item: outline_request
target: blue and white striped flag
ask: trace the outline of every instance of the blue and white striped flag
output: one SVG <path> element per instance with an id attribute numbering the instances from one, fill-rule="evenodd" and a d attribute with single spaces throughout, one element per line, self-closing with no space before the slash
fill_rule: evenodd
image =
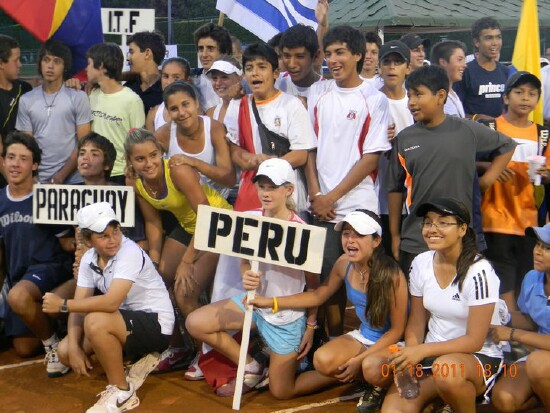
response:
<path id="1" fill-rule="evenodd" d="M 217 0 L 216 8 L 227 15 L 231 19 L 239 24 L 266 42 L 278 33 L 286 30 L 291 26 L 301 23 L 312 27 L 315 31 L 317 28 L 317 21 L 315 17 L 315 10 L 318 0 Z"/>

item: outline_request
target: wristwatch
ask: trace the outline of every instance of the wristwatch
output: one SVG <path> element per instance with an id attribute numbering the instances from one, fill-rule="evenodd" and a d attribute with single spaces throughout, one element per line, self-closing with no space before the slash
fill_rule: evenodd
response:
<path id="1" fill-rule="evenodd" d="M 69 311 L 67 303 L 68 299 L 66 298 L 65 298 L 62 305 L 60 307 L 60 312 L 63 313 L 68 313 Z"/>

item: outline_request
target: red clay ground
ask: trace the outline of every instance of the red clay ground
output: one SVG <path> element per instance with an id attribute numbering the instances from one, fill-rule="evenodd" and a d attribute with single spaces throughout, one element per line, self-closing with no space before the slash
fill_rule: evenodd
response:
<path id="1" fill-rule="evenodd" d="M 97 394 L 106 387 L 106 378 L 100 366 L 96 363 L 90 378 L 84 377 L 78 378 L 73 372 L 59 379 L 47 379 L 45 367 L 37 357 L 34 362 L 18 358 L 11 349 L 0 349 L 0 413 L 51 413 L 55 412 L 72 413 L 81 413 L 95 403 Z M 232 398 L 218 398 L 205 382 L 188 382 L 183 379 L 183 371 L 158 375 L 150 375 L 138 393 L 142 405 L 133 411 L 137 413 L 154 412 L 179 413 L 183 411 L 187 413 L 218 412 L 231 411 Z M 333 387 L 316 395 L 303 397 L 288 401 L 277 401 L 266 391 L 243 395 L 240 411 L 264 413 L 273 412 L 285 413 L 302 412 L 313 413 L 328 412 L 332 413 L 355 412 L 358 389 L 352 385 Z M 353 312 L 346 319 L 347 328 L 353 324 Z M 490 409 L 479 407 L 478 412 L 489 413 Z M 544 413 L 543 409 L 530 411 L 532 413 Z"/>

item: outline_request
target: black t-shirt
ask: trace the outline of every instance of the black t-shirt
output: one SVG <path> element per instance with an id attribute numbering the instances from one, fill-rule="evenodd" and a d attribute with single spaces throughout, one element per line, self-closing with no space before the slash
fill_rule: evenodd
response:
<path id="1" fill-rule="evenodd" d="M 146 116 L 151 108 L 160 104 L 163 100 L 163 93 L 160 79 L 144 91 L 141 88 L 141 80 L 139 76 L 125 83 L 125 86 L 129 88 L 139 95 L 142 100 L 144 105 L 145 115 Z"/>
<path id="2" fill-rule="evenodd" d="M 12 81 L 13 86 L 10 91 L 0 88 L 0 132 L 3 142 L 6 138 L 7 134 L 15 129 L 19 99 L 25 93 L 32 90 L 32 86 L 27 82 L 19 80 Z"/>

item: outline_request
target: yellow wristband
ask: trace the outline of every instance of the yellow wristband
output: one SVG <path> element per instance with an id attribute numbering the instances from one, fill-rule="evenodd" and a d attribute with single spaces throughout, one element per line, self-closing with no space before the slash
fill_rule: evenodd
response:
<path id="1" fill-rule="evenodd" d="M 474 114 L 471 119 L 473 121 L 475 121 L 478 115 L 479 114 Z"/>
<path id="2" fill-rule="evenodd" d="M 278 304 L 277 297 L 274 296 L 273 298 L 273 302 L 272 313 L 277 313 L 279 309 Z"/>
<path id="3" fill-rule="evenodd" d="M 309 329 L 315 330 L 317 329 L 317 325 L 313 326 L 313 325 L 306 324 L 306 328 Z"/>

